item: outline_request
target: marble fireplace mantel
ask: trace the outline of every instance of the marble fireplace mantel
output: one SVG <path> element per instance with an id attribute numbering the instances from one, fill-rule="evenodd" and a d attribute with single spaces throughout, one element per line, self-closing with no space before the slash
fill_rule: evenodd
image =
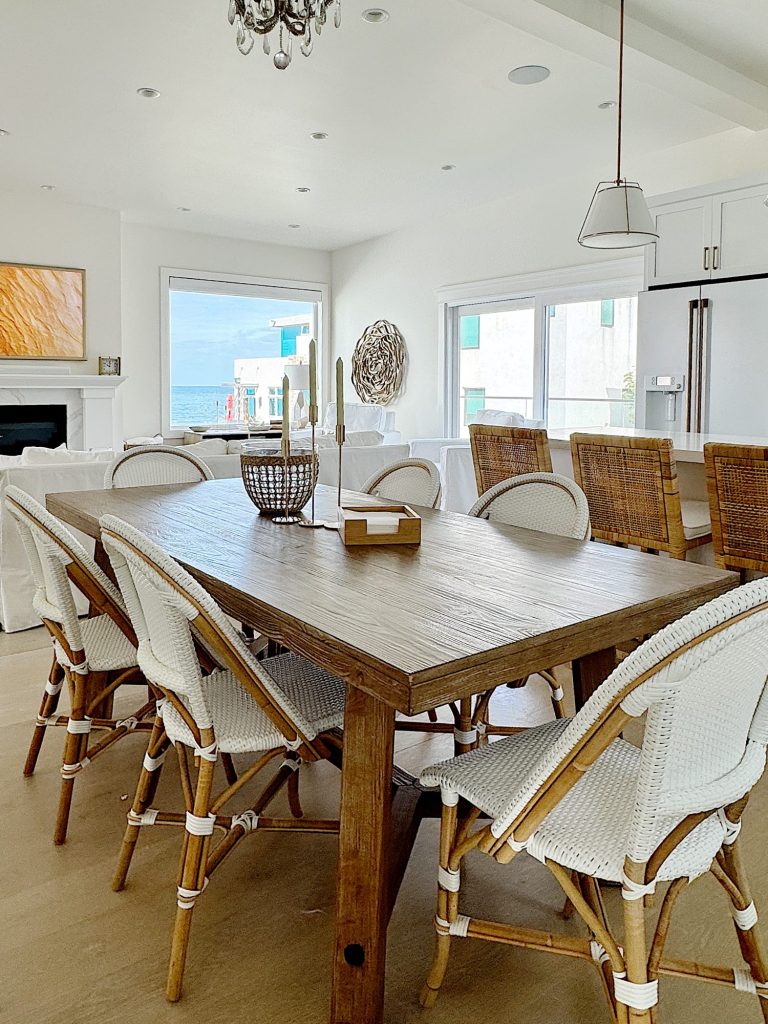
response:
<path id="1" fill-rule="evenodd" d="M 68 447 L 75 449 L 105 449 L 122 450 L 122 410 L 118 389 L 125 380 L 124 376 L 93 375 L 46 371 L 40 372 L 19 368 L 19 370 L 0 371 L 0 405 L 31 405 L 64 404 L 67 408 L 67 421 Z"/>

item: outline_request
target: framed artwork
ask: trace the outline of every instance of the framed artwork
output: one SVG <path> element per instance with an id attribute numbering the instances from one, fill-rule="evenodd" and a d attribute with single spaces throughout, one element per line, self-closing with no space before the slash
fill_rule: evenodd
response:
<path id="1" fill-rule="evenodd" d="M 82 360 L 86 359 L 85 342 L 85 270 L 6 263 L 0 263 L 0 359 Z"/>

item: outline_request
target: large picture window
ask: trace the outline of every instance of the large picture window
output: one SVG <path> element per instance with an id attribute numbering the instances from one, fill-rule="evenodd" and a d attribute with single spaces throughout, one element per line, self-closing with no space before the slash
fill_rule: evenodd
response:
<path id="1" fill-rule="evenodd" d="M 637 292 L 642 279 L 626 278 L 604 284 L 568 283 L 568 271 L 562 271 L 563 286 L 535 288 L 529 298 L 514 296 L 515 279 L 510 279 L 510 298 L 491 301 L 461 302 L 459 288 L 447 290 L 458 294 L 446 301 L 445 428 L 447 436 L 467 436 L 468 426 L 482 409 L 516 412 L 527 420 L 544 423 L 549 429 L 634 426 L 636 375 Z M 538 283 L 527 278 L 520 285 Z M 484 285 L 471 286 L 478 292 Z"/>
<path id="2" fill-rule="evenodd" d="M 171 435 L 192 427 L 265 423 L 282 415 L 282 380 L 287 364 L 308 362 L 309 341 L 313 338 L 321 342 L 321 291 L 221 279 L 219 275 L 180 276 L 169 272 L 167 279 L 167 362 L 164 431 Z"/>

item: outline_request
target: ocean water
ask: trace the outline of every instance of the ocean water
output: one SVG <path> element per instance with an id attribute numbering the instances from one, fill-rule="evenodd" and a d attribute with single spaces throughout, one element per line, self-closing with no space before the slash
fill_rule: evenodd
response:
<path id="1" fill-rule="evenodd" d="M 232 387 L 225 386 L 173 386 L 171 390 L 171 421 L 174 426 L 190 426 L 200 424 L 214 424 L 225 420 L 227 397 L 233 393 Z"/>

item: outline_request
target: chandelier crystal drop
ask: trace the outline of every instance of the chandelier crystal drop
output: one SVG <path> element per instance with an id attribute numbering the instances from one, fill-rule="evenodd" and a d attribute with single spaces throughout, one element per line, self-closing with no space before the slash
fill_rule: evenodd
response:
<path id="1" fill-rule="evenodd" d="M 255 45 L 257 35 L 263 37 L 263 53 L 270 55 L 273 43 L 278 47 L 273 58 L 274 66 L 283 71 L 290 65 L 292 58 L 292 42 L 294 37 L 298 40 L 301 53 L 308 57 L 312 52 L 315 36 L 320 36 L 331 15 L 336 28 L 341 26 L 341 0 L 229 0 L 229 23 L 235 27 L 237 47 L 241 53 L 248 55 Z"/>

